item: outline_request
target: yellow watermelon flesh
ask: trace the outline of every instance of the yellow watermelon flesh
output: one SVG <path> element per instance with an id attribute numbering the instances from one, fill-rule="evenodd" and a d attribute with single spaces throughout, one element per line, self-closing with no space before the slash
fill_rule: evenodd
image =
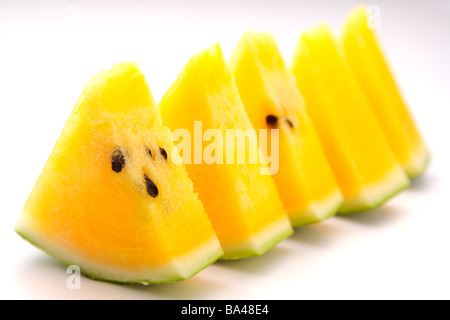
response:
<path id="1" fill-rule="evenodd" d="M 226 154 L 231 151 L 235 154 L 234 161 L 208 164 L 204 161 L 196 162 L 194 158 L 186 166 L 188 173 L 194 184 L 194 188 L 205 207 L 224 251 L 223 259 L 235 259 L 261 255 L 279 242 L 292 234 L 292 228 L 271 175 L 261 175 L 264 165 L 260 162 L 252 164 L 247 161 L 241 163 L 236 160 L 235 144 L 221 143 L 219 148 Z M 218 44 L 205 49 L 198 54 L 194 55 L 159 103 L 163 123 L 173 131 L 179 129 L 188 130 L 192 139 L 201 139 L 209 129 L 218 129 L 225 136 L 226 130 L 241 129 L 245 131 L 253 128 L 241 101 L 231 73 Z M 203 142 L 200 148 L 201 157 L 204 153 L 210 142 Z M 196 133 L 195 126 L 196 121 L 201 124 L 201 131 Z M 191 142 L 195 150 L 195 142 Z"/>
<path id="2" fill-rule="evenodd" d="M 342 204 L 343 200 L 337 181 L 323 151 L 320 140 L 312 122 L 306 112 L 303 99 L 296 85 L 293 74 L 286 66 L 272 34 L 251 32 L 247 32 L 243 36 L 231 56 L 230 63 L 240 95 L 253 126 L 257 129 L 267 129 L 278 128 L 280 132 L 280 167 L 274 178 L 285 207 L 289 215 L 292 225 L 296 227 L 321 221 L 335 214 Z M 275 121 L 271 122 L 272 117 Z"/>
<path id="3" fill-rule="evenodd" d="M 414 120 L 405 103 L 380 47 L 376 32 L 368 26 L 369 19 L 366 6 L 358 6 L 349 13 L 340 37 L 340 42 L 347 62 L 369 100 L 372 108 L 379 121 L 394 154 L 409 176 L 413 178 L 421 175 L 426 168 L 430 157 L 429 151 L 423 140 Z"/>
<path id="4" fill-rule="evenodd" d="M 16 229 L 21 236 L 64 263 L 79 266 L 81 272 L 95 279 L 124 283 L 159 283 L 183 280 L 198 272 L 223 255 L 220 245 L 202 204 L 195 194 L 183 164 L 176 164 L 172 157 L 173 144 L 170 131 L 162 126 L 160 116 L 142 72 L 135 63 L 120 63 L 92 78 L 82 93 L 26 203 Z"/>
<path id="5" fill-rule="evenodd" d="M 385 136 L 367 99 L 341 56 L 332 32 L 326 24 L 321 24 L 310 30 L 303 33 L 300 38 L 293 60 L 292 69 L 296 77 L 298 86 L 305 99 L 308 112 L 313 121 L 321 139 L 324 149 L 338 181 L 345 200 L 339 213 L 350 213 L 375 208 L 400 191 L 409 186 L 410 181 L 391 151 Z"/>

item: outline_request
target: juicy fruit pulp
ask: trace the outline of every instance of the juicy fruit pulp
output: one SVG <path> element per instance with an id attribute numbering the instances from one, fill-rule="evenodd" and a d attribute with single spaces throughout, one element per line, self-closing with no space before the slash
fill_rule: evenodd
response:
<path id="1" fill-rule="evenodd" d="M 279 171 L 274 175 L 275 182 L 293 226 L 300 226 L 320 221 L 335 214 L 341 205 L 343 200 L 340 190 L 331 168 L 325 156 L 318 136 L 309 117 L 306 112 L 303 99 L 296 85 L 294 77 L 290 70 L 286 67 L 275 40 L 271 34 L 248 32 L 243 35 L 230 60 L 230 66 L 235 78 L 239 93 L 250 119 L 255 129 L 267 129 L 276 128 L 280 130 L 279 139 L 280 161 Z"/>
<path id="2" fill-rule="evenodd" d="M 365 6 L 359 6 L 350 13 L 344 26 L 340 39 L 344 54 L 346 60 L 369 100 L 372 107 L 384 131 L 391 148 L 397 159 L 410 177 L 419 176 L 426 168 L 429 158 L 429 152 L 423 141 L 411 115 L 401 95 L 380 48 L 374 30 L 369 28 L 367 10 Z"/>
<path id="3" fill-rule="evenodd" d="M 365 96 L 339 53 L 335 40 L 327 25 L 321 24 L 315 28 L 302 34 L 293 61 L 293 70 L 297 80 L 297 84 L 306 101 L 307 110 L 313 121 L 321 139 L 326 154 L 337 178 L 345 200 L 340 213 L 350 213 L 376 207 L 395 194 L 409 185 L 409 181 L 402 168 L 392 154 L 383 132 Z"/>
<path id="4" fill-rule="evenodd" d="M 147 283 L 171 282 L 184 279 L 206 267 L 220 257 L 222 250 L 202 204 L 193 192 L 193 186 L 183 165 L 175 164 L 170 157 L 173 147 L 170 131 L 162 126 L 160 116 L 149 89 L 142 73 L 134 63 L 121 63 L 91 79 L 81 95 L 64 128 L 37 182 L 26 203 L 16 229 L 19 234 L 64 263 L 78 265 L 82 272 L 93 278 L 116 282 Z"/>
<path id="5" fill-rule="evenodd" d="M 260 255 L 293 232 L 272 177 L 261 174 L 262 164 L 239 163 L 235 161 L 231 163 L 195 164 L 186 164 L 187 171 L 194 184 L 194 189 L 198 194 L 204 205 L 223 248 L 224 252 L 223 259 L 234 259 Z M 245 130 L 253 128 L 241 101 L 231 73 L 225 61 L 220 47 L 216 45 L 204 50 L 192 58 L 159 103 L 163 121 L 171 130 L 188 129 L 192 138 L 196 135 L 194 121 L 201 121 L 203 133 L 210 129 L 219 129 L 223 132 L 229 129 L 240 129 Z M 224 155 L 228 152 L 228 144 L 224 144 Z"/>

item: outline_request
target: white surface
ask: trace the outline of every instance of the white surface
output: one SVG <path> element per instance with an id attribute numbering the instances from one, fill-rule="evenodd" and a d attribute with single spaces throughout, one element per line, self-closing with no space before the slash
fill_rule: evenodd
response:
<path id="1" fill-rule="evenodd" d="M 0 2 L 0 121 L 1 157 L 0 194 L 3 207 L 0 226 L 0 243 L 2 251 L 0 299 L 249 299 L 450 298 L 450 254 L 450 212 L 448 205 L 450 194 L 449 112 L 450 66 L 450 6 L 448 1 L 376 1 L 381 9 L 381 38 L 405 96 L 433 153 L 433 160 L 426 175 L 414 183 L 411 189 L 401 194 L 380 209 L 346 218 L 337 217 L 313 226 L 297 229 L 295 235 L 281 243 L 263 257 L 229 262 L 218 262 L 184 282 L 146 287 L 107 284 L 82 277 L 80 290 L 67 290 L 65 267 L 21 239 L 13 230 L 25 200 L 32 188 L 77 98 L 91 75 L 121 60 L 137 60 L 148 79 L 157 101 L 193 54 L 216 42 L 220 42 L 226 54 L 230 54 L 242 32 L 248 29 L 273 31 L 288 63 L 300 32 L 323 20 L 327 21 L 337 30 L 355 1 L 280 1 L 274 2 L 242 1 L 202 1 L 129 2 L 107 1 L 90 4 L 86 1 Z"/>

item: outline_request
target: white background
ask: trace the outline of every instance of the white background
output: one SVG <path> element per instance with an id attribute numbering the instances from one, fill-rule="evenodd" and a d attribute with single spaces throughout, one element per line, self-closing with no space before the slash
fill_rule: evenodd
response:
<path id="1" fill-rule="evenodd" d="M 236 261 L 219 261 L 190 279 L 179 283 L 149 286 L 117 285 L 95 281 L 82 277 L 80 290 L 67 290 L 65 267 L 21 239 L 13 230 L 27 196 L 31 190 L 78 96 L 91 76 L 119 61 L 137 60 L 146 75 L 156 100 L 160 98 L 191 56 L 207 46 L 220 42 L 228 58 L 243 31 L 248 29 L 274 32 L 288 64 L 301 31 L 326 20 L 338 32 L 346 13 L 358 2 L 352 1 L 181 1 L 102 1 L 0 1 L 0 196 L 1 201 L 0 244 L 2 253 L 0 267 L 0 298 L 5 299 L 370 299 L 387 299 L 450 298 L 450 211 L 448 206 L 450 195 L 449 111 L 450 71 L 450 1 L 376 1 L 381 10 L 381 39 L 404 95 L 433 154 L 433 160 L 425 176 L 414 182 L 411 189 L 401 194 L 380 209 L 348 217 L 335 217 L 325 222 L 296 230 L 295 234 L 261 257 Z"/>

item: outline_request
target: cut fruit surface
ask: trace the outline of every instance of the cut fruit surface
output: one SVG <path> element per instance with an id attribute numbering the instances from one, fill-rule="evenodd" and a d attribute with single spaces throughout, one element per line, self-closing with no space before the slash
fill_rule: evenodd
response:
<path id="1" fill-rule="evenodd" d="M 372 108 L 382 127 L 392 150 L 397 159 L 411 178 L 419 176 L 426 168 L 430 155 L 428 150 L 410 113 L 402 97 L 379 44 L 375 30 L 369 28 L 369 19 L 366 6 L 357 6 L 348 16 L 341 34 L 340 41 L 347 62 L 369 100 Z"/>
<path id="2" fill-rule="evenodd" d="M 293 230 L 271 176 L 262 174 L 266 168 L 261 162 L 251 163 L 247 157 L 242 163 L 236 159 L 239 150 L 235 150 L 237 143 L 227 144 L 220 137 L 226 137 L 228 130 L 241 130 L 245 131 L 253 129 L 241 101 L 231 73 L 218 44 L 204 50 L 192 58 L 159 103 L 163 122 L 173 131 L 180 129 L 188 130 L 193 141 L 193 158 L 199 156 L 199 160 L 185 161 L 188 173 L 194 184 L 194 188 L 204 205 L 224 250 L 224 259 L 234 259 L 261 255 L 280 241 L 292 234 Z M 210 143 L 203 143 L 203 137 L 211 130 L 218 130 L 216 154 L 233 155 L 233 157 L 209 163 L 203 158 Z M 250 150 L 250 145 L 253 140 L 245 140 L 245 149 Z"/>
<path id="3" fill-rule="evenodd" d="M 49 158 L 26 203 L 15 230 L 22 236 L 63 263 L 80 266 L 81 272 L 95 279 L 124 283 L 159 283 L 183 280 L 198 272 L 219 258 L 223 252 L 202 204 L 193 191 L 193 186 L 183 165 L 172 160 L 173 145 L 170 129 L 162 127 L 160 115 L 144 77 L 135 63 L 120 63 L 92 78 L 84 90 L 70 116 Z"/>
<path id="4" fill-rule="evenodd" d="M 343 200 L 335 177 L 323 151 L 320 140 L 306 111 L 303 99 L 296 85 L 293 74 L 286 66 L 272 34 L 251 32 L 246 32 L 235 49 L 230 60 L 230 67 L 234 75 L 240 96 L 251 121 L 255 129 L 271 130 L 275 128 L 279 130 L 279 170 L 273 177 L 292 224 L 296 227 L 321 221 L 335 214 L 341 205 Z"/>
<path id="5" fill-rule="evenodd" d="M 342 57 L 339 51 L 335 40 L 327 24 L 322 24 L 301 35 L 293 61 L 292 69 L 296 77 L 298 87 L 305 99 L 308 112 L 313 121 L 318 132 L 328 159 L 336 176 L 345 200 L 339 213 L 349 213 L 373 208 L 378 206 L 401 190 L 409 186 L 409 180 L 402 168 L 394 156 L 384 134 L 368 101 Z"/>

